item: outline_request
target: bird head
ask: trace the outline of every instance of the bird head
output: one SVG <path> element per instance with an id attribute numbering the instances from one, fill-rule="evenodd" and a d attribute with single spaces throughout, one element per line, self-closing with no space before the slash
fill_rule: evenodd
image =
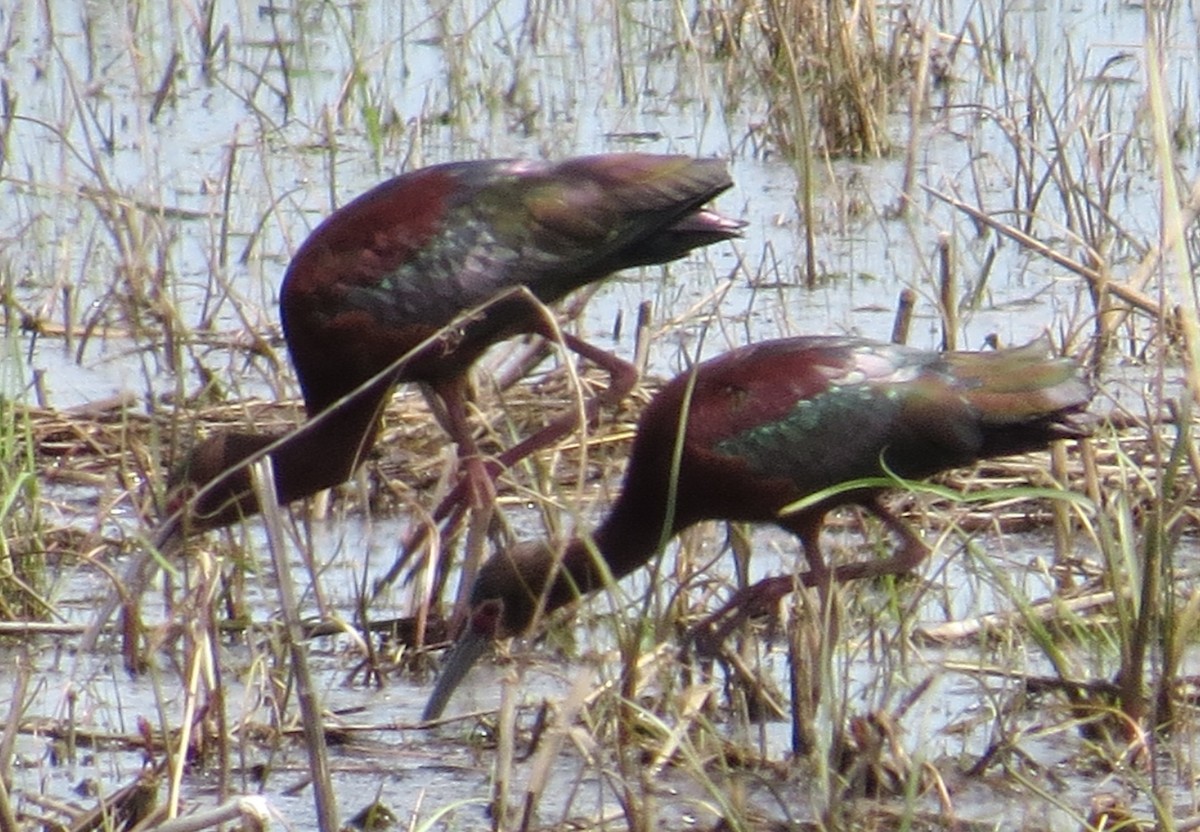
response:
<path id="1" fill-rule="evenodd" d="M 202 529 L 224 526 L 257 511 L 248 468 L 242 463 L 279 438 L 273 435 L 236 432 L 222 432 L 209 437 L 194 446 L 168 476 L 167 521 Z"/>
<path id="2" fill-rule="evenodd" d="M 518 635 L 529 629 L 544 593 L 554 577 L 554 587 L 560 582 L 556 573 L 561 572 L 558 552 L 546 541 L 524 541 L 496 554 L 481 567 L 473 585 L 470 599 L 471 617 L 468 627 L 479 630 L 491 638 L 501 638 Z M 547 597 L 546 609 L 551 609 L 566 602 L 554 603 Z"/>
<path id="3" fill-rule="evenodd" d="M 562 606 L 579 595 L 568 564 L 576 544 L 568 547 L 565 553 L 543 541 L 526 541 L 496 554 L 481 567 L 472 588 L 469 617 L 459 637 L 443 661 L 442 672 L 423 713 L 423 720 L 434 720 L 440 716 L 457 686 L 474 664 L 497 639 L 521 634 L 530 628 L 539 609 L 546 611 Z"/>

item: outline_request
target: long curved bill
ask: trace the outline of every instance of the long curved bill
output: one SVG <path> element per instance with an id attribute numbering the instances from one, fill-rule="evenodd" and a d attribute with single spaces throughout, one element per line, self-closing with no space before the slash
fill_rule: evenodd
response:
<path id="1" fill-rule="evenodd" d="M 421 716 L 424 721 L 431 721 L 440 718 L 454 691 L 479 658 L 490 648 L 493 642 L 493 636 L 469 625 L 444 659 L 441 674 Z"/>

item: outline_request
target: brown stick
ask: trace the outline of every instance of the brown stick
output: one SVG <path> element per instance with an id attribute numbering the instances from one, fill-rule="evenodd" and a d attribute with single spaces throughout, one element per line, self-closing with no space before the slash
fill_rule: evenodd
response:
<path id="1" fill-rule="evenodd" d="M 1098 270 L 1090 268 L 1058 252 L 1039 240 L 1013 226 L 994 218 L 981 210 L 950 195 L 922 184 L 925 191 L 999 233 L 1036 252 L 1083 278 L 1098 292 L 1107 291 L 1132 306 L 1158 318 L 1162 314 L 1161 305 L 1135 287 L 1110 281 Z"/>

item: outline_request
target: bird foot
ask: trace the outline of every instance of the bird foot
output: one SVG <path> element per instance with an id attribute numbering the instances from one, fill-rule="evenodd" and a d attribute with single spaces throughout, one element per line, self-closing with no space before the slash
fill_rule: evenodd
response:
<path id="1" fill-rule="evenodd" d="M 744 622 L 752 618 L 775 613 L 781 600 L 793 591 L 795 586 L 792 576 L 773 576 L 741 589 L 720 609 L 690 629 L 684 639 L 683 651 L 693 650 L 699 658 L 712 659 L 721 656 L 723 645 L 733 631 Z"/>

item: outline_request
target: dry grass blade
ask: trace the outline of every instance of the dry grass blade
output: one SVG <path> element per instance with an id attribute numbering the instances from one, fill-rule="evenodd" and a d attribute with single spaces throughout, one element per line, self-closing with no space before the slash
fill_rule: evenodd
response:
<path id="1" fill-rule="evenodd" d="M 1097 293 L 1109 292 L 1132 306 L 1158 318 L 1162 315 L 1161 305 L 1136 288 L 1107 279 L 1101 272 L 1067 257 L 1024 231 L 993 217 L 984 211 L 948 194 L 927 185 L 921 187 L 930 195 L 967 214 L 977 221 L 1005 236 L 1022 246 L 1054 262 L 1086 280 Z"/>
<path id="2" fill-rule="evenodd" d="M 6 783 L 7 777 L 0 777 L 0 832 L 20 832 L 20 828 L 17 823 L 16 817 L 11 803 L 10 794 Z"/>
<path id="3" fill-rule="evenodd" d="M 152 828 L 157 832 L 196 832 L 209 828 L 221 828 L 232 822 L 238 821 L 241 832 L 265 832 L 270 826 L 270 822 L 275 815 L 266 799 L 259 795 L 242 795 L 231 799 L 220 806 L 207 810 L 199 811 L 182 818 L 177 818 L 158 824 Z"/>
<path id="4" fill-rule="evenodd" d="M 340 829 L 330 771 L 322 710 L 309 666 L 303 628 L 285 543 L 283 524 L 273 486 L 274 478 L 269 457 L 264 457 L 252 466 L 252 478 L 267 529 L 267 544 L 271 553 L 285 629 L 291 670 L 296 682 L 297 697 L 311 773 L 319 832 L 336 832 Z"/>
<path id="5" fill-rule="evenodd" d="M 1183 347 L 1188 356 L 1187 367 L 1188 386 L 1194 401 L 1200 403 L 1200 324 L 1196 307 L 1194 278 L 1189 266 L 1191 259 L 1184 230 L 1191 225 L 1200 209 L 1197 199 L 1200 180 L 1195 181 L 1187 206 L 1181 211 L 1174 173 L 1176 169 L 1174 147 L 1170 134 L 1171 109 L 1167 100 L 1158 42 L 1154 37 L 1147 37 L 1147 62 L 1149 95 L 1156 152 L 1161 172 L 1162 202 L 1164 215 L 1162 250 L 1172 254 L 1178 295 L 1178 318 L 1184 341 Z"/>
<path id="6" fill-rule="evenodd" d="M 1114 602 L 1115 595 L 1111 590 L 1071 598 L 1054 598 L 1030 605 L 1029 610 L 1004 613 L 995 613 L 934 625 L 922 625 L 913 631 L 914 638 L 938 644 L 974 640 L 982 633 L 996 633 L 1020 625 L 1031 615 L 1047 624 L 1065 613 L 1073 615 L 1109 606 Z"/>
<path id="7" fill-rule="evenodd" d="M 158 794 L 162 772 L 160 767 L 145 769 L 131 782 L 103 798 L 95 810 L 77 815 L 66 829 L 70 832 L 99 832 L 103 830 L 121 829 L 128 830 L 148 828 L 162 821 L 166 807 L 158 805 Z"/>
<path id="8" fill-rule="evenodd" d="M 562 706 L 549 729 L 543 736 L 541 746 L 533 760 L 526 789 L 520 828 L 524 830 L 531 828 L 538 803 L 549 782 L 551 769 L 561 753 L 565 740 L 575 721 L 578 714 L 588 700 L 595 678 L 595 671 L 590 669 L 578 674 Z"/>

